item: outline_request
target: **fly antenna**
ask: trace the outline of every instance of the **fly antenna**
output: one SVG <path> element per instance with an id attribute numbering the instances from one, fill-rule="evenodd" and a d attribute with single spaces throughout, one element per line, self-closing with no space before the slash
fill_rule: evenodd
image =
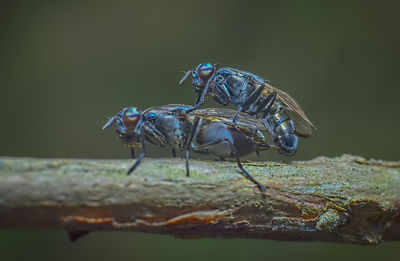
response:
<path id="1" fill-rule="evenodd" d="M 116 116 L 114 116 L 109 119 L 109 120 L 102 128 L 103 131 L 107 129 L 109 127 L 115 122 Z"/>
<path id="2" fill-rule="evenodd" d="M 181 86 L 189 77 L 192 73 L 192 71 L 189 71 L 185 73 L 184 77 L 180 80 L 179 85 Z"/>

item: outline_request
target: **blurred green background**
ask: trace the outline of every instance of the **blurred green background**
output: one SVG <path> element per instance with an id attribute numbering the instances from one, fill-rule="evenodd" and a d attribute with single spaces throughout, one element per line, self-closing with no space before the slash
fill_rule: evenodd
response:
<path id="1" fill-rule="evenodd" d="M 0 156 L 15 156 L 86 158 L 129 158 L 129 152 L 122 147 L 113 131 L 102 132 L 101 128 L 107 118 L 126 106 L 136 106 L 142 108 L 173 103 L 193 104 L 195 96 L 189 83 L 178 89 L 178 81 L 183 75 L 182 71 L 191 69 L 201 62 L 212 62 L 249 71 L 270 80 L 271 84 L 292 94 L 319 130 L 310 138 L 301 140 L 298 152 L 293 160 L 305 160 L 320 156 L 337 156 L 347 152 L 365 157 L 399 161 L 398 141 L 400 137 L 398 72 L 400 57 L 400 1 L 268 1 L 251 3 L 247 1 L 117 1 L 3 1 L 0 5 L 0 77 L 1 101 Z M 365 247 L 327 243 L 304 243 L 249 240 L 179 240 L 172 237 L 118 232 L 96 232 L 72 244 L 63 231 L 0 231 L 0 260 L 84 260 L 206 260 L 280 260 L 285 259 L 308 260 L 399 260 L 395 257 L 397 242 L 386 243 L 377 247 Z M 152 147 L 149 154 L 155 157 L 170 156 L 170 151 Z M 275 152 L 264 152 L 261 159 L 289 160 Z M 206 106 L 218 106 L 210 100 Z"/>

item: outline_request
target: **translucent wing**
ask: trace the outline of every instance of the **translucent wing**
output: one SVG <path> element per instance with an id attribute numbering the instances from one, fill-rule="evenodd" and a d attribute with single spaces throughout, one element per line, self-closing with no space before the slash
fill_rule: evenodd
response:
<path id="1" fill-rule="evenodd" d="M 296 133 L 303 137 L 307 137 L 312 134 L 312 130 L 316 128 L 307 117 L 296 101 L 288 94 L 278 89 L 267 84 L 264 85 L 268 92 L 273 91 L 277 91 L 277 100 L 287 107 L 286 112 L 291 119 L 294 123 L 296 128 Z"/>
<path id="2" fill-rule="evenodd" d="M 202 109 L 197 109 L 190 114 L 200 116 L 205 118 L 209 118 L 211 120 L 221 120 L 227 123 L 234 124 L 232 120 L 237 110 L 228 109 L 224 108 L 206 108 Z M 267 130 L 264 124 L 261 120 L 249 115 L 245 113 L 239 113 L 236 119 L 236 125 L 242 127 L 260 130 L 263 131 L 267 131 Z"/>
<path id="3" fill-rule="evenodd" d="M 174 112 L 179 110 L 183 110 L 184 111 L 189 109 L 193 107 L 189 105 L 179 104 L 168 104 L 168 105 L 153 107 L 147 109 L 142 112 L 144 113 L 148 111 L 165 112 L 165 113 Z"/>

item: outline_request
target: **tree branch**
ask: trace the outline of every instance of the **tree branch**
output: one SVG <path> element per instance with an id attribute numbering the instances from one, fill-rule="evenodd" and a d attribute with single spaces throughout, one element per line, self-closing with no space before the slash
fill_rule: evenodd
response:
<path id="1" fill-rule="evenodd" d="M 126 170 L 133 162 L 126 160 L 86 160 L 62 159 L 0 158 L 0 229 L 67 229 L 73 238 L 89 231 L 102 230 L 129 230 L 156 233 L 164 233 L 186 238 L 250 238 L 292 240 L 311 240 L 345 242 L 364 244 L 376 244 L 383 241 L 400 239 L 400 162 L 368 161 L 360 157 L 346 155 L 336 158 L 319 157 L 313 160 L 288 164 L 272 162 L 244 162 L 244 166 L 260 183 L 269 187 L 263 195 L 253 183 L 245 179 L 238 170 L 235 162 L 191 161 L 191 176 L 186 178 L 184 160 L 174 159 L 146 159 L 132 175 L 126 176 Z"/>

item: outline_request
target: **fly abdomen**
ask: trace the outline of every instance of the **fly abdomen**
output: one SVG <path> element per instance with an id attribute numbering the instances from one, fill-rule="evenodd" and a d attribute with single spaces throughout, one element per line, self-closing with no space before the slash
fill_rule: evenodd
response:
<path id="1" fill-rule="evenodd" d="M 275 105 L 271 110 L 266 116 L 266 119 L 272 130 L 275 144 L 280 148 L 279 151 L 280 153 L 288 155 L 294 155 L 297 149 L 298 139 L 295 131 L 295 127 L 293 122 L 279 106 L 275 107 Z"/>
<path id="2" fill-rule="evenodd" d="M 291 133 L 287 133 L 283 135 L 277 135 L 275 139 L 274 140 L 275 144 L 279 147 L 278 151 L 283 154 L 290 156 L 294 155 L 296 153 L 298 141 L 298 137 L 295 134 Z"/>
<path id="3" fill-rule="evenodd" d="M 295 128 L 294 124 L 292 120 L 288 118 L 284 121 L 280 122 L 276 125 L 275 124 L 274 133 L 278 135 L 283 135 L 288 133 L 293 134 L 295 134 Z"/>

